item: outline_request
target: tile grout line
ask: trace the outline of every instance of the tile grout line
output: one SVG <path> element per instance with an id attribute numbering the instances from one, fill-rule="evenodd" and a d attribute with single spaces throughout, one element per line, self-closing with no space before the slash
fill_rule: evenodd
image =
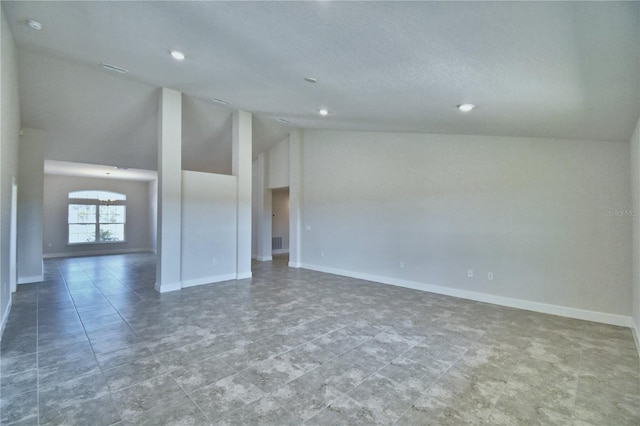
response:
<path id="1" fill-rule="evenodd" d="M 375 370 L 370 374 L 369 374 L 359 383 L 347 392 L 342 392 L 334 388 L 341 396 L 349 398 L 359 404 L 360 403 L 348 394 L 353 390 L 377 374 L 383 369 L 390 365 L 394 360 L 410 351 L 413 348 L 428 338 L 423 336 L 423 339 L 414 345 L 402 352 L 398 354 L 390 361 L 386 363 L 381 367 Z M 319 369 L 323 365 L 334 360 L 339 358 L 348 352 L 359 347 L 372 340 L 378 335 L 387 332 L 390 326 L 379 333 L 375 335 L 358 345 L 318 366 L 303 375 L 308 374 L 315 370 Z M 314 418 L 324 411 L 333 403 L 339 399 L 336 398 L 307 420 L 303 420 L 303 423 L 306 423 Z M 385 376 L 382 376 L 395 383 L 404 386 Z M 287 383 L 287 384 L 292 382 L 293 380 Z M 411 360 L 413 362 L 417 362 L 412 360 Z"/>
<path id="2" fill-rule="evenodd" d="M 102 377 L 104 381 L 106 388 L 109 393 L 110 398 L 113 405 L 116 409 L 119 419 L 116 423 L 123 421 L 122 414 L 121 416 L 119 406 L 116 402 L 111 388 L 104 377 L 104 370 L 101 365 L 99 361 L 92 342 L 87 331 L 83 320 L 80 314 L 77 310 L 77 307 L 73 299 L 74 306 L 76 307 L 76 311 L 83 326 L 83 329 L 90 345 L 99 370 Z M 96 288 L 109 304 L 118 314 L 134 333 L 135 334 L 133 329 L 117 309 L 103 292 L 100 288 L 96 286 L 94 281 L 92 277 L 88 275 L 82 266 L 83 265 L 79 265 L 82 270 L 87 276 L 91 282 L 94 288 Z M 114 277 L 117 281 L 121 281 L 119 279 L 109 272 L 110 275 Z"/>
<path id="3" fill-rule="evenodd" d="M 114 400 L 113 395 L 110 388 L 104 379 L 103 373 L 97 358 L 94 348 L 83 321 L 77 306 L 76 301 L 73 295 L 69 289 L 67 279 L 63 276 L 64 281 L 71 298 L 73 305 L 79 320 L 82 325 L 83 331 L 90 346 L 92 351 L 93 357 L 95 361 L 101 376 L 104 382 L 104 385 L 107 389 L 109 393 L 110 398 L 114 407 L 116 407 L 116 413 L 117 411 L 117 407 Z M 78 266 L 87 277 L 91 283 L 91 285 L 95 287 L 93 280 L 86 272 L 82 266 L 82 265 L 78 263 Z M 86 376 L 92 373 L 85 373 L 80 376 Z M 89 400 L 97 400 L 97 398 L 92 398 Z M 118 417 L 120 417 L 119 412 L 118 413 Z M 118 420 L 121 421 L 122 419 Z"/>
<path id="4" fill-rule="evenodd" d="M 572 405 L 571 410 L 571 418 L 572 422 L 575 422 L 575 418 L 576 404 L 578 394 L 578 390 L 581 378 L 582 365 L 583 361 L 583 353 L 585 349 L 583 344 L 580 344 L 580 351 L 579 355 L 578 366 L 576 374 L 576 378 L 575 393 L 573 397 Z M 587 326 L 583 325 L 583 327 L 584 328 Z"/>
<path id="5" fill-rule="evenodd" d="M 435 385 L 445 376 L 449 373 L 449 371 L 453 369 L 468 350 L 468 347 L 442 374 L 438 376 L 436 380 L 424 391 L 427 392 Z M 395 425 L 414 405 L 415 400 L 398 418 L 394 423 Z M 407 358 L 414 362 L 421 364 L 420 362 L 410 359 L 412 358 Z"/>
<path id="6" fill-rule="evenodd" d="M 307 371 L 301 369 L 300 373 L 295 373 L 303 375 L 287 381 L 284 386 L 280 383 L 275 386 L 271 392 L 267 393 L 261 392 L 262 396 L 259 399 L 265 396 L 273 396 L 278 390 L 307 375 L 313 375 L 321 379 L 320 375 L 314 372 L 329 363 L 334 362 L 342 357 L 348 357 L 351 362 L 344 360 L 341 364 L 354 366 L 365 365 L 368 367 L 362 371 L 367 371 L 363 381 L 359 381 L 355 386 L 347 388 L 347 393 L 336 391 L 337 398 L 327 398 L 334 402 L 343 401 L 354 401 L 360 405 L 369 406 L 369 399 L 364 397 L 362 392 L 354 393 L 358 398 L 357 402 L 348 393 L 361 386 L 364 381 L 369 381 L 370 385 L 364 386 L 365 390 L 371 388 L 372 377 L 380 377 L 389 381 L 390 383 L 403 384 L 399 382 L 405 382 L 402 375 L 395 376 L 391 371 L 385 374 L 381 373 L 388 366 L 393 363 L 393 361 L 399 357 L 406 356 L 413 346 L 397 352 L 393 351 L 389 352 L 389 356 L 393 353 L 391 361 L 385 362 L 387 356 L 384 351 L 372 353 L 365 357 L 359 357 L 357 353 L 363 353 L 364 349 L 359 349 L 366 345 L 371 348 L 376 347 L 379 349 L 385 349 L 377 345 L 369 345 L 368 342 L 374 341 L 378 335 L 382 334 L 389 331 L 389 329 L 385 329 L 371 335 L 364 341 L 339 354 L 328 350 L 323 350 L 321 356 L 309 358 L 305 356 L 308 352 L 302 349 L 305 345 L 312 344 L 321 338 L 349 325 L 345 325 L 338 329 L 329 331 L 321 336 L 316 337 L 315 333 L 312 333 L 311 327 L 306 333 L 302 329 L 299 334 L 293 335 L 292 328 L 297 327 L 290 324 L 295 324 L 296 318 L 301 315 L 289 313 L 281 314 L 298 302 L 287 302 L 283 312 L 279 311 L 277 305 L 278 298 L 269 293 L 270 289 L 263 285 L 259 290 L 252 286 L 248 289 L 245 285 L 239 286 L 239 290 L 244 294 L 235 295 L 228 295 L 225 290 L 221 296 L 233 298 L 234 313 L 237 307 L 238 313 L 244 313 L 259 314 L 252 319 L 248 318 L 250 322 L 240 321 L 245 318 L 242 314 L 237 317 L 233 317 L 234 324 L 233 329 L 239 332 L 244 329 L 242 327 L 244 323 L 252 330 L 256 330 L 256 323 L 258 326 L 268 320 L 270 326 L 268 330 L 279 330 L 262 337 L 261 335 L 252 331 L 248 333 L 263 338 L 253 343 L 264 342 L 264 346 L 259 345 L 250 352 L 254 354 L 264 353 L 262 349 L 275 349 L 278 351 L 284 349 L 284 351 L 276 353 L 267 358 L 283 357 L 289 353 L 296 351 L 284 360 L 290 367 L 301 365 L 312 367 Z M 481 413 L 482 415 L 474 416 L 478 422 L 484 419 L 485 423 L 494 413 L 498 414 L 502 411 L 496 410 L 496 405 L 500 400 L 503 408 L 505 403 L 509 398 L 510 392 L 508 387 L 509 383 L 519 382 L 518 378 L 522 375 L 518 371 L 519 366 L 525 367 L 529 365 L 527 360 L 538 361 L 540 360 L 555 363 L 545 358 L 542 351 L 537 351 L 537 344 L 532 341 L 527 342 L 526 339 L 527 334 L 524 335 L 525 339 L 514 344 L 507 352 L 507 356 L 500 356 L 500 349 L 501 345 L 498 340 L 502 341 L 499 336 L 492 333 L 492 337 L 486 339 L 480 338 L 481 339 L 473 338 L 469 340 L 470 344 L 465 346 L 464 351 L 459 352 L 459 356 L 455 357 L 457 350 L 453 347 L 448 349 L 436 358 L 443 360 L 451 359 L 450 356 L 454 355 L 452 362 L 446 370 L 441 374 L 437 376 L 426 375 L 425 377 L 436 377 L 432 383 L 427 383 L 414 387 L 419 392 L 410 392 L 409 394 L 419 395 L 424 392 L 423 386 L 427 385 L 436 399 L 442 397 L 434 394 L 433 386 L 438 382 L 442 386 L 447 384 L 449 379 L 445 376 L 449 375 L 451 378 L 452 370 L 460 371 L 465 370 L 473 375 L 474 364 L 480 364 L 487 367 L 477 367 L 480 368 L 486 368 L 495 363 L 491 360 L 496 359 L 496 366 L 511 367 L 509 372 L 509 368 L 501 368 L 507 373 L 506 375 L 500 374 L 497 376 L 488 376 L 482 375 L 482 378 L 471 375 L 464 383 L 470 384 L 475 383 L 484 383 L 484 379 L 488 379 L 493 386 L 494 391 L 487 394 L 494 402 L 489 410 L 483 411 L 488 414 Z M 219 304 L 206 304 L 200 305 L 206 308 L 205 310 L 207 315 L 195 317 L 193 321 L 189 320 L 191 314 L 196 314 L 194 309 L 185 309 L 191 304 L 197 303 L 199 298 L 203 298 L 210 293 L 202 292 L 189 293 L 183 300 L 169 300 L 167 306 L 174 307 L 174 302 L 178 302 L 175 311 L 171 307 L 171 311 L 176 313 L 175 320 L 176 329 L 172 326 L 167 329 L 162 328 L 158 329 L 159 334 L 155 333 L 149 334 L 149 336 L 169 336 L 175 333 L 190 335 L 200 340 L 183 344 L 190 339 L 183 339 L 167 340 L 165 344 L 155 345 L 155 338 L 148 341 L 159 348 L 168 347 L 176 343 L 181 345 L 161 353 L 169 352 L 183 348 L 189 349 L 189 345 L 196 345 L 193 349 L 197 349 L 197 343 L 202 342 L 206 342 L 207 339 L 212 337 L 215 330 L 226 328 L 224 327 L 220 328 L 212 322 L 208 324 L 203 319 L 215 314 L 215 309 L 218 309 Z M 400 311 L 396 312 L 389 309 L 381 309 L 377 315 L 377 307 L 369 303 L 367 303 L 369 299 L 361 299 L 358 297 L 352 302 L 348 303 L 344 303 L 338 298 L 328 300 L 327 306 L 331 306 L 334 313 L 352 311 L 355 316 L 370 324 L 382 324 L 384 323 L 393 324 L 393 319 L 388 315 L 400 315 Z M 587 367 L 589 356 L 588 350 L 598 343 L 594 341 L 591 345 L 591 334 L 587 334 L 587 325 L 583 323 L 582 328 L 573 326 L 562 327 L 558 325 L 558 331 L 565 331 L 575 336 L 574 330 L 582 330 L 581 341 L 585 345 L 580 345 L 580 350 L 573 353 L 578 356 L 577 361 L 577 377 L 572 386 L 564 386 L 564 391 L 570 391 L 574 388 L 573 397 L 573 404 L 571 408 L 570 416 L 576 415 L 580 415 L 580 411 L 576 409 L 576 403 L 578 391 L 581 387 L 586 390 L 590 389 L 588 383 L 580 379 L 580 373 Z M 136 332 L 122 315 L 118 309 L 111 303 L 111 299 L 104 295 L 100 288 L 95 294 L 96 299 L 92 299 L 90 294 L 83 294 L 84 290 L 82 284 L 83 278 L 77 269 L 72 269 L 68 271 L 71 284 L 65 284 L 66 290 L 70 292 L 72 288 L 77 288 L 78 302 L 83 304 L 83 311 L 89 316 L 89 311 L 95 306 L 91 303 L 99 297 L 98 293 L 102 294 L 123 320 L 123 327 L 126 323 L 132 332 L 137 335 Z M 47 356 L 47 352 L 43 351 L 40 355 L 40 350 L 48 347 L 48 340 L 43 340 L 44 348 L 39 348 L 39 337 L 40 331 L 45 332 L 47 331 L 46 327 L 48 323 L 43 323 L 43 329 L 40 330 L 38 309 L 41 303 L 45 303 L 44 308 L 49 307 L 48 303 L 54 299 L 46 296 L 50 293 L 45 292 L 41 294 L 39 292 L 36 296 L 36 354 L 35 359 L 37 368 L 41 362 L 45 363 Z M 336 416 L 346 421 L 348 417 L 353 421 L 354 417 L 349 417 L 357 407 L 351 407 L 346 411 L 343 409 L 338 409 L 333 412 L 326 412 L 330 409 L 332 402 L 329 401 L 324 405 L 326 396 L 320 398 L 324 407 L 310 418 L 306 420 L 293 416 L 304 423 L 311 424 L 315 424 L 313 419 L 319 419 L 318 415 L 324 414 L 325 419 L 327 415 L 332 416 Z M 48 405 L 44 404 L 40 407 L 40 383 L 41 379 L 46 381 L 45 376 L 36 372 L 36 407 L 38 415 L 37 420 L 39 424 L 45 422 L 47 417 Z M 280 412 L 284 419 L 285 414 L 299 411 L 296 402 L 296 396 L 294 391 L 293 400 L 289 400 L 289 398 L 282 398 L 278 395 L 277 403 L 271 409 L 277 410 L 282 409 Z M 197 397 L 194 393 L 199 391 L 197 390 L 192 391 L 191 394 L 187 394 L 183 386 L 178 383 L 178 387 L 174 389 L 176 393 L 178 390 L 188 397 L 188 400 L 196 406 L 197 410 L 192 408 L 193 411 L 187 414 L 195 417 L 199 417 L 198 412 L 202 412 L 204 420 L 209 417 L 199 405 L 192 399 Z M 257 419 L 256 415 L 261 415 L 255 413 L 256 407 L 250 408 L 245 405 L 230 413 L 226 413 L 234 417 L 229 419 L 231 421 L 237 421 L 241 419 L 246 419 L 247 414 L 253 416 L 252 419 Z M 142 285 L 147 281 L 143 274 L 136 274 L 136 270 L 130 268 L 125 270 L 123 268 L 121 277 L 126 280 L 128 275 L 131 279 L 132 285 L 136 286 L 139 278 L 139 284 Z M 292 292 L 282 294 L 283 305 L 288 300 L 301 300 L 308 301 L 304 296 L 304 291 L 294 288 Z M 102 280 L 102 272 L 110 272 L 96 269 L 92 272 L 90 270 L 91 265 L 88 263 L 83 263 L 82 272 L 87 275 L 91 274 L 96 278 L 89 278 L 95 287 L 95 281 Z M 434 313 L 427 313 L 428 315 L 436 317 L 439 322 L 444 321 L 446 324 L 448 316 L 446 314 L 450 313 L 456 307 L 452 305 L 439 310 Z M 482 310 L 477 310 L 478 312 L 465 312 L 469 314 L 464 316 L 461 321 L 450 321 L 453 325 L 458 324 L 462 327 L 471 324 L 470 321 L 474 321 L 475 317 L 470 316 L 470 314 L 478 315 L 482 315 Z M 442 338 L 454 344 L 457 342 L 463 342 L 462 337 L 459 332 L 464 333 L 464 329 L 457 330 L 454 326 L 450 331 L 454 334 L 445 336 Z M 101 339 L 106 338 L 107 342 L 110 338 L 110 333 L 98 332 L 98 335 L 92 331 L 88 332 L 92 327 L 88 330 L 82 320 L 81 322 L 86 336 L 90 334 L 96 338 L 98 343 L 101 344 Z M 475 352 L 471 352 L 479 341 L 491 344 L 487 348 L 494 349 L 485 353 L 475 355 Z M 554 324 L 545 322 L 543 327 L 543 322 L 533 321 L 533 331 L 546 330 L 553 331 Z M 398 395 L 398 402 L 408 399 L 401 394 L 407 394 L 400 386 L 398 389 L 390 394 L 385 394 L 385 401 L 391 401 L 391 395 Z M 307 340 L 295 346 L 286 345 L 282 346 L 278 343 L 285 342 L 296 342 L 301 335 L 312 337 L 312 340 Z M 217 352 L 216 348 L 224 349 L 228 344 L 214 345 L 212 343 L 211 348 L 206 349 L 198 353 L 212 353 Z M 518 321 L 512 321 L 513 326 L 507 327 L 513 331 L 528 327 L 524 322 Z M 125 312 L 131 312 L 137 316 L 130 317 L 134 324 L 139 322 L 135 319 L 138 318 L 136 311 L 138 305 L 134 303 L 134 309 L 125 309 L 123 305 L 118 305 L 123 308 Z M 269 365 L 264 365 L 264 368 L 260 367 L 270 377 L 266 377 L 271 383 L 279 383 L 278 376 L 271 377 L 268 370 Z M 435 364 L 431 365 L 430 358 L 425 356 L 423 359 L 424 364 L 421 362 L 419 364 L 432 366 L 427 371 L 432 368 L 435 371 L 440 370 Z M 384 415 L 376 410 L 373 410 L 371 414 L 374 415 L 374 419 L 381 421 L 384 419 L 390 420 Z M 304 395 L 313 396 L 318 391 L 311 391 L 309 387 L 294 387 L 302 390 Z M 401 413 L 399 417 L 392 423 L 396 424 L 401 423 L 402 417 L 407 416 L 407 411 L 414 407 L 413 402 L 408 409 Z M 149 314 L 153 320 L 158 312 L 155 309 L 145 310 L 143 315 L 145 319 Z M 158 412 L 155 414 L 166 413 L 163 415 L 168 415 L 174 411 L 169 411 L 171 407 L 166 407 L 169 409 L 163 409 L 153 408 Z M 112 402 L 114 400 L 114 406 L 110 414 L 117 414 L 118 407 L 113 398 L 114 395 L 109 388 Z M 229 371 L 245 371 L 243 370 L 237 370 L 227 364 L 228 361 L 233 361 L 233 357 L 229 357 L 226 361 L 220 360 L 223 364 L 229 366 Z M 418 404 L 421 412 L 415 414 L 430 413 L 429 409 L 422 404 Z M 255 293 L 253 301 L 258 303 L 253 304 L 251 299 L 246 299 L 245 293 L 254 291 Z M 270 336 L 277 336 L 284 333 L 285 336 L 291 334 L 291 339 L 274 338 L 269 341 Z M 446 402 L 446 406 L 453 408 L 459 407 L 451 400 L 444 399 L 442 401 Z M 302 412 L 303 413 L 316 411 L 314 410 L 309 411 L 309 408 L 316 407 L 320 404 L 310 406 L 304 404 Z M 149 299 L 142 299 L 146 302 L 150 302 L 151 307 L 155 305 L 152 293 L 148 293 Z M 323 372 L 332 376 L 332 372 L 336 372 L 336 368 L 325 368 Z M 180 365 L 185 366 L 192 364 L 191 358 L 187 357 Z M 75 307 L 76 314 L 79 314 L 76 300 L 72 296 L 71 305 Z M 388 297 L 384 294 L 373 294 L 374 300 L 382 300 L 381 297 Z M 223 380 L 232 374 L 230 374 L 213 382 L 198 388 L 201 389 L 218 381 Z M 141 339 L 142 347 L 149 349 L 149 343 L 145 340 Z M 312 363 L 304 362 L 301 364 L 293 363 L 299 358 L 302 360 L 307 359 Z M 129 299 L 125 298 L 114 298 L 115 303 L 119 300 L 126 304 Z M 492 324 L 500 319 L 496 316 L 489 319 Z M 323 360 L 324 356 L 331 356 L 325 361 L 314 366 L 315 363 Z M 42 408 L 44 416 L 42 422 L 40 422 L 40 408 Z M 74 279 L 77 279 L 80 286 L 73 287 Z M 215 358 L 219 358 L 220 354 L 215 354 L 205 359 Z M 206 330 L 210 330 L 210 334 L 204 333 L 200 333 L 199 329 Z M 277 292 L 287 290 L 280 287 L 274 287 Z M 622 342 L 616 339 L 615 343 L 622 348 Z M 387 344 L 393 345 L 394 340 L 387 339 Z M 149 350 L 152 357 L 158 357 L 155 352 Z M 425 339 L 420 340 L 416 345 L 422 343 L 430 341 Z M 414 370 L 410 370 L 414 372 L 410 375 L 417 378 L 421 376 L 416 375 Z M 333 343 L 333 339 L 326 339 L 329 345 Z M 121 343 L 129 345 L 129 338 Z M 420 358 L 418 351 L 412 358 Z M 399 298 L 399 305 L 402 306 L 403 298 Z M 188 327 L 188 329 L 184 329 L 185 333 L 182 333 L 181 327 Z M 43 402 L 47 403 L 46 396 L 48 395 L 45 393 Z M 130 386 L 135 386 L 136 383 L 142 383 L 142 381 L 137 381 Z M 418 396 L 412 401 L 415 402 L 422 396 Z M 107 280 L 109 276 L 105 274 L 103 279 Z M 557 342 L 553 339 L 551 339 L 549 344 Z M 128 360 L 129 352 L 125 352 L 126 358 Z M 194 359 L 200 359 L 194 352 Z M 565 402 L 572 404 L 571 398 Z M 97 360 L 97 353 L 93 351 L 94 356 Z M 129 400 L 126 400 L 127 405 L 133 402 Z M 382 360 L 383 366 L 377 367 Z M 374 367 L 370 373 L 368 372 L 370 367 Z M 64 264 L 61 264 L 60 269 L 64 269 Z M 136 297 L 131 292 L 131 299 Z M 227 324 L 226 319 L 219 319 Z M 386 374 L 395 377 L 395 380 L 389 376 L 388 378 Z M 219 317 L 217 315 L 214 321 L 218 321 Z M 282 404 L 286 404 L 289 409 L 285 408 Z M 47 315 L 47 311 L 43 311 L 43 315 Z M 533 354 L 527 353 L 535 349 Z M 215 418 L 215 410 L 211 412 Z M 144 333 L 144 329 L 141 327 L 141 333 Z M 252 364 L 253 360 L 246 364 L 248 365 Z M 165 374 L 172 377 L 170 372 Z M 119 273 L 115 269 L 112 273 Z M 466 362 L 470 358 L 470 365 Z M 242 409 L 242 413 L 235 412 Z M 314 320 L 303 323 L 297 325 L 305 324 Z M 363 362 L 370 359 L 372 362 Z M 63 282 L 67 282 L 63 276 Z M 75 335 L 81 331 L 78 329 Z M 43 333 L 43 339 L 47 337 Z M 366 337 L 363 333 L 360 337 Z M 105 348 L 111 348 L 108 344 Z M 293 389 L 290 385 L 287 389 Z M 475 337 L 475 334 L 467 334 L 470 335 Z M 322 318 L 329 314 L 322 316 L 318 319 Z M 346 315 L 352 317 L 351 313 Z M 104 402 L 108 404 L 105 397 Z M 104 308 L 106 309 L 107 305 L 106 302 Z M 190 327 L 194 327 L 192 332 Z M 467 369 L 468 365 L 472 369 Z M 457 372 L 452 373 L 457 376 Z M 374 379 L 374 383 L 379 379 Z M 185 387 L 189 384 L 185 382 Z M 96 303 L 95 308 L 99 307 Z M 289 324 L 288 326 L 284 327 L 285 324 Z M 307 400 L 306 396 L 302 399 Z M 204 409 L 208 406 L 203 405 Z M 104 281 L 106 285 L 109 282 Z M 446 349 L 443 345 L 443 351 Z M 503 385 L 499 387 L 502 381 Z M 413 386 L 408 389 L 414 389 Z M 544 408 L 545 404 L 540 407 Z M 104 291 L 108 291 L 105 287 Z M 140 305 L 144 307 L 148 305 Z M 598 337 L 597 333 L 594 337 Z M 103 371 L 101 367 L 99 371 Z M 429 401 L 425 397 L 425 401 Z M 243 407 L 247 407 L 246 411 Z M 299 313 L 299 310 L 294 311 Z M 411 334 L 406 330 L 404 331 L 408 333 Z M 501 381 L 496 381 L 497 378 Z M 329 286 L 332 290 L 334 288 Z M 556 353 L 552 351 L 549 353 Z M 305 383 L 310 381 L 308 379 Z M 85 308 L 86 305 L 89 309 Z M 377 413 L 380 417 L 376 416 Z M 89 318 L 87 321 L 91 321 Z M 124 332 L 124 326 L 122 331 Z M 575 340 L 573 338 L 569 340 Z M 574 361 L 576 360 L 574 355 Z M 215 398 L 213 395 L 211 398 Z M 409 313 L 408 309 L 406 312 Z M 173 315 L 171 318 L 174 319 Z M 558 334 L 563 335 L 563 333 Z M 605 344 L 601 342 L 600 344 Z"/>
<path id="7" fill-rule="evenodd" d="M 520 354 L 517 359 L 511 372 L 508 378 L 506 379 L 504 387 L 501 392 L 497 395 L 496 401 L 492 408 L 487 420 L 492 416 L 494 410 L 500 399 L 504 394 L 506 392 L 506 388 L 514 374 L 516 369 L 525 355 L 527 348 L 531 345 L 531 341 L 518 353 Z"/>

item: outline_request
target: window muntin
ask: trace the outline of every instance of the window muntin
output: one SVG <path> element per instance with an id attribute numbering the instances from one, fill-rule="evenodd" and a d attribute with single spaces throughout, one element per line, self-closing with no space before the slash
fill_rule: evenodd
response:
<path id="1" fill-rule="evenodd" d="M 108 191 L 87 190 L 69 192 L 68 215 L 68 244 L 102 243 L 125 242 L 126 208 L 126 195 Z"/>

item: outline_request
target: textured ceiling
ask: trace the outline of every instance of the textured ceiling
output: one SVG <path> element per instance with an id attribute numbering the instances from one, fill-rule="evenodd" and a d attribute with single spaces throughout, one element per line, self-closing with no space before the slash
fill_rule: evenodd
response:
<path id="1" fill-rule="evenodd" d="M 542 137 L 616 141 L 628 141 L 640 114 L 640 2 L 137 2 L 1 2 L 20 53 L 21 74 L 26 72 L 22 111 L 24 124 L 39 128 L 54 127 L 72 150 L 81 149 L 77 127 L 109 147 L 128 137 L 136 143 L 119 153 L 123 166 L 136 148 L 153 150 L 157 122 L 155 88 L 163 86 L 179 90 L 192 99 L 185 103 L 189 123 L 200 123 L 184 138 L 197 154 L 215 139 L 222 147 L 214 149 L 220 157 L 228 155 L 228 116 L 232 108 L 250 111 L 256 118 L 254 154 L 285 138 L 288 127 Z M 103 61 L 130 70 L 126 75 L 113 74 L 99 68 Z M 454 106 L 469 101 L 479 105 L 472 113 L 460 113 Z M 167 54 L 172 48 L 186 52 L 187 60 L 177 63 Z M 27 18 L 38 19 L 45 27 L 37 32 L 24 25 Z M 226 109 L 209 102 L 213 97 L 230 101 Z M 317 110 L 323 107 L 332 112 L 326 117 L 318 117 Z M 318 78 L 317 85 L 303 81 L 306 76 Z M 286 127 L 278 124 L 278 117 L 291 121 Z M 205 167 L 194 159 L 193 169 Z M 120 101 L 117 111 L 106 112 Z M 117 130 L 112 127 L 115 122 L 124 123 Z M 150 168 L 137 162 L 134 167 Z"/>

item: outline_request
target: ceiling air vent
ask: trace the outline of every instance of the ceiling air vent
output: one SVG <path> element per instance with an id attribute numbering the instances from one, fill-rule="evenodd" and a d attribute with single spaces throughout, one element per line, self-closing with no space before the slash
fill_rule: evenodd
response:
<path id="1" fill-rule="evenodd" d="M 102 63 L 101 66 L 105 69 L 116 72 L 124 74 L 124 73 L 128 73 L 128 70 L 109 64 L 105 63 Z"/>

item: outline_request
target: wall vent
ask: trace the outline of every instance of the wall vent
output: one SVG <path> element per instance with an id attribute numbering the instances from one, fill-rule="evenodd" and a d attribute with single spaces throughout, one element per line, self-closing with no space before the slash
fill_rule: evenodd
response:
<path id="1" fill-rule="evenodd" d="M 283 241 L 283 237 L 281 236 L 275 236 L 277 237 L 272 237 L 272 250 L 281 250 L 282 248 Z"/>
<path id="2" fill-rule="evenodd" d="M 128 70 L 106 63 L 102 63 L 101 66 L 105 69 L 119 73 L 126 74 L 124 73 L 128 73 Z"/>

